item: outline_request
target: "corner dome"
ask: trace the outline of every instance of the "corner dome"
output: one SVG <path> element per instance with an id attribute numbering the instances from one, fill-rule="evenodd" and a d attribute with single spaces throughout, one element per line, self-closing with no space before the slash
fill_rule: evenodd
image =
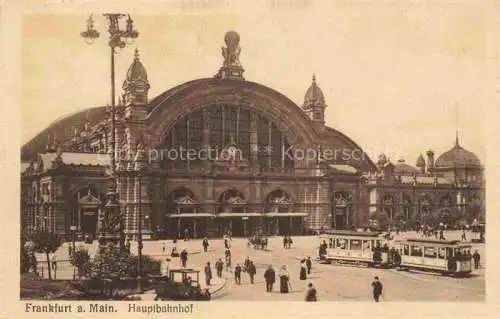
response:
<path id="1" fill-rule="evenodd" d="M 306 109 L 312 106 L 325 106 L 325 102 L 324 95 L 322 91 L 317 84 L 315 75 L 313 75 L 313 81 L 311 85 L 306 92 L 304 99 L 304 101 L 303 108 Z"/>
<path id="2" fill-rule="evenodd" d="M 457 138 L 455 146 L 451 149 L 445 152 L 436 160 L 435 164 L 435 168 L 440 169 L 463 168 L 477 168 L 481 167 L 481 163 L 478 157 L 474 153 L 467 150 L 460 146 Z"/>
<path id="3" fill-rule="evenodd" d="M 137 48 L 135 51 L 135 55 L 134 60 L 130 66 L 127 72 L 126 79 L 123 86 L 126 87 L 128 83 L 143 82 L 146 84 L 149 84 L 147 77 L 147 72 L 144 66 L 140 60 L 139 57 L 139 52 Z"/>

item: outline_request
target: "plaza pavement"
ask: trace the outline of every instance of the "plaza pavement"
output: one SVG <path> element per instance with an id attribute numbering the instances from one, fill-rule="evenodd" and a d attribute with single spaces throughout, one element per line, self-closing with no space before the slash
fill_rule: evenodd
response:
<path id="1" fill-rule="evenodd" d="M 412 271 L 408 272 L 389 269 L 370 268 L 341 265 L 319 264 L 316 260 L 319 241 L 318 236 L 293 237 L 294 242 L 291 249 L 282 249 L 282 237 L 270 237 L 267 251 L 257 250 L 252 247 L 247 247 L 247 240 L 242 238 L 233 238 L 231 245 L 233 267 L 238 263 L 242 264 L 247 256 L 254 261 L 257 271 L 254 285 L 250 284 L 247 273 L 242 273 L 242 285 L 235 285 L 233 273 L 224 271 L 224 279 L 216 279 L 215 263 L 219 257 L 224 261 L 224 245 L 222 239 L 211 239 L 208 252 L 203 252 L 201 239 L 177 242 L 177 250 L 187 249 L 189 253 L 187 267 L 200 270 L 200 285 L 205 286 L 203 268 L 207 261 L 212 264 L 213 284 L 209 289 L 215 293 L 212 300 L 296 301 L 304 300 L 307 285 L 310 281 L 317 288 L 319 301 L 371 301 L 371 283 L 374 276 L 379 276 L 384 286 L 383 301 L 483 301 L 485 297 L 484 267 L 474 271 L 470 278 L 453 278 L 430 273 Z M 273 293 L 266 293 L 263 274 L 268 265 L 273 265 L 278 278 L 280 266 L 286 265 L 291 276 L 291 294 L 279 294 L 279 281 L 275 284 Z M 180 268 L 180 258 L 172 258 L 163 254 L 162 247 L 166 242 L 166 254 L 172 249 L 172 240 L 167 241 L 150 241 L 144 242 L 143 254 L 159 259 L 170 258 L 170 268 Z M 313 260 L 312 274 L 304 281 L 299 280 L 300 259 L 310 255 Z M 71 279 L 73 274 L 72 265 L 58 268 L 57 279 Z M 481 255 L 481 264 L 485 266 L 485 244 L 473 244 L 473 250 L 477 249 Z M 67 246 L 63 245 L 56 253 L 57 260 L 67 259 Z M 78 242 L 75 246 L 84 245 L 93 256 L 97 250 L 97 244 L 87 245 Z M 459 239 L 461 233 L 449 231 L 445 233 L 446 239 Z M 395 237 L 396 240 L 405 237 L 418 237 L 413 231 Z M 137 244 L 131 241 L 131 250 L 135 255 Z"/>

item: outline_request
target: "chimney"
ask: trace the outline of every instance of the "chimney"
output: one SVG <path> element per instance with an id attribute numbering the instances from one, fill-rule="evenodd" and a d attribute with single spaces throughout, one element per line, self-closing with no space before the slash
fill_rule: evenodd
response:
<path id="1" fill-rule="evenodd" d="M 432 150 L 428 150 L 426 154 L 427 156 L 427 172 L 431 174 L 434 168 L 434 152 Z"/>

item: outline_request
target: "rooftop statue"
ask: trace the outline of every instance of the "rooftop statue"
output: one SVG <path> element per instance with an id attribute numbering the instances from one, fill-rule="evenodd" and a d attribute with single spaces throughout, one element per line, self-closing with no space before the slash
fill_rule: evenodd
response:
<path id="1" fill-rule="evenodd" d="M 239 60 L 239 56 L 241 52 L 241 47 L 239 46 L 240 38 L 239 34 L 234 31 L 230 31 L 226 33 L 224 40 L 227 46 L 222 48 L 222 54 L 224 58 L 224 66 L 236 66 L 240 67 L 241 65 Z"/>

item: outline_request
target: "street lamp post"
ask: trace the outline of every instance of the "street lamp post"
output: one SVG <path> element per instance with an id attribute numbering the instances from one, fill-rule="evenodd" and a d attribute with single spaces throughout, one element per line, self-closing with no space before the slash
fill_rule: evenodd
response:
<path id="1" fill-rule="evenodd" d="M 142 223 L 143 225 L 142 218 L 142 175 L 139 170 L 138 176 L 139 196 L 138 206 L 139 204 L 138 211 L 138 253 L 137 276 L 137 289 L 140 293 L 141 289 L 141 283 L 142 261 L 142 251 L 143 247 L 142 236 Z"/>
<path id="2" fill-rule="evenodd" d="M 110 150 L 111 173 L 109 177 L 106 207 L 106 221 L 109 224 L 101 228 L 101 234 L 100 243 L 104 245 L 108 237 L 116 242 L 117 236 L 121 248 L 123 248 L 125 239 L 123 226 L 123 219 L 120 212 L 120 207 L 118 201 L 116 167 L 116 105 L 115 101 L 116 97 L 115 88 L 115 55 L 118 49 L 123 49 L 128 42 L 132 42 L 139 34 L 133 27 L 133 21 L 129 14 L 126 23 L 126 29 L 121 31 L 119 22 L 121 18 L 127 16 L 124 14 L 102 14 L 107 18 L 109 26 L 108 25 L 109 39 L 108 44 L 110 48 L 111 68 L 111 125 Z M 87 29 L 80 34 L 88 44 L 93 44 L 95 39 L 99 38 L 99 32 L 94 29 L 94 22 L 91 15 L 87 21 Z M 119 234 L 114 234 L 117 225 L 119 223 Z M 106 233 L 111 232 L 111 234 Z"/>

